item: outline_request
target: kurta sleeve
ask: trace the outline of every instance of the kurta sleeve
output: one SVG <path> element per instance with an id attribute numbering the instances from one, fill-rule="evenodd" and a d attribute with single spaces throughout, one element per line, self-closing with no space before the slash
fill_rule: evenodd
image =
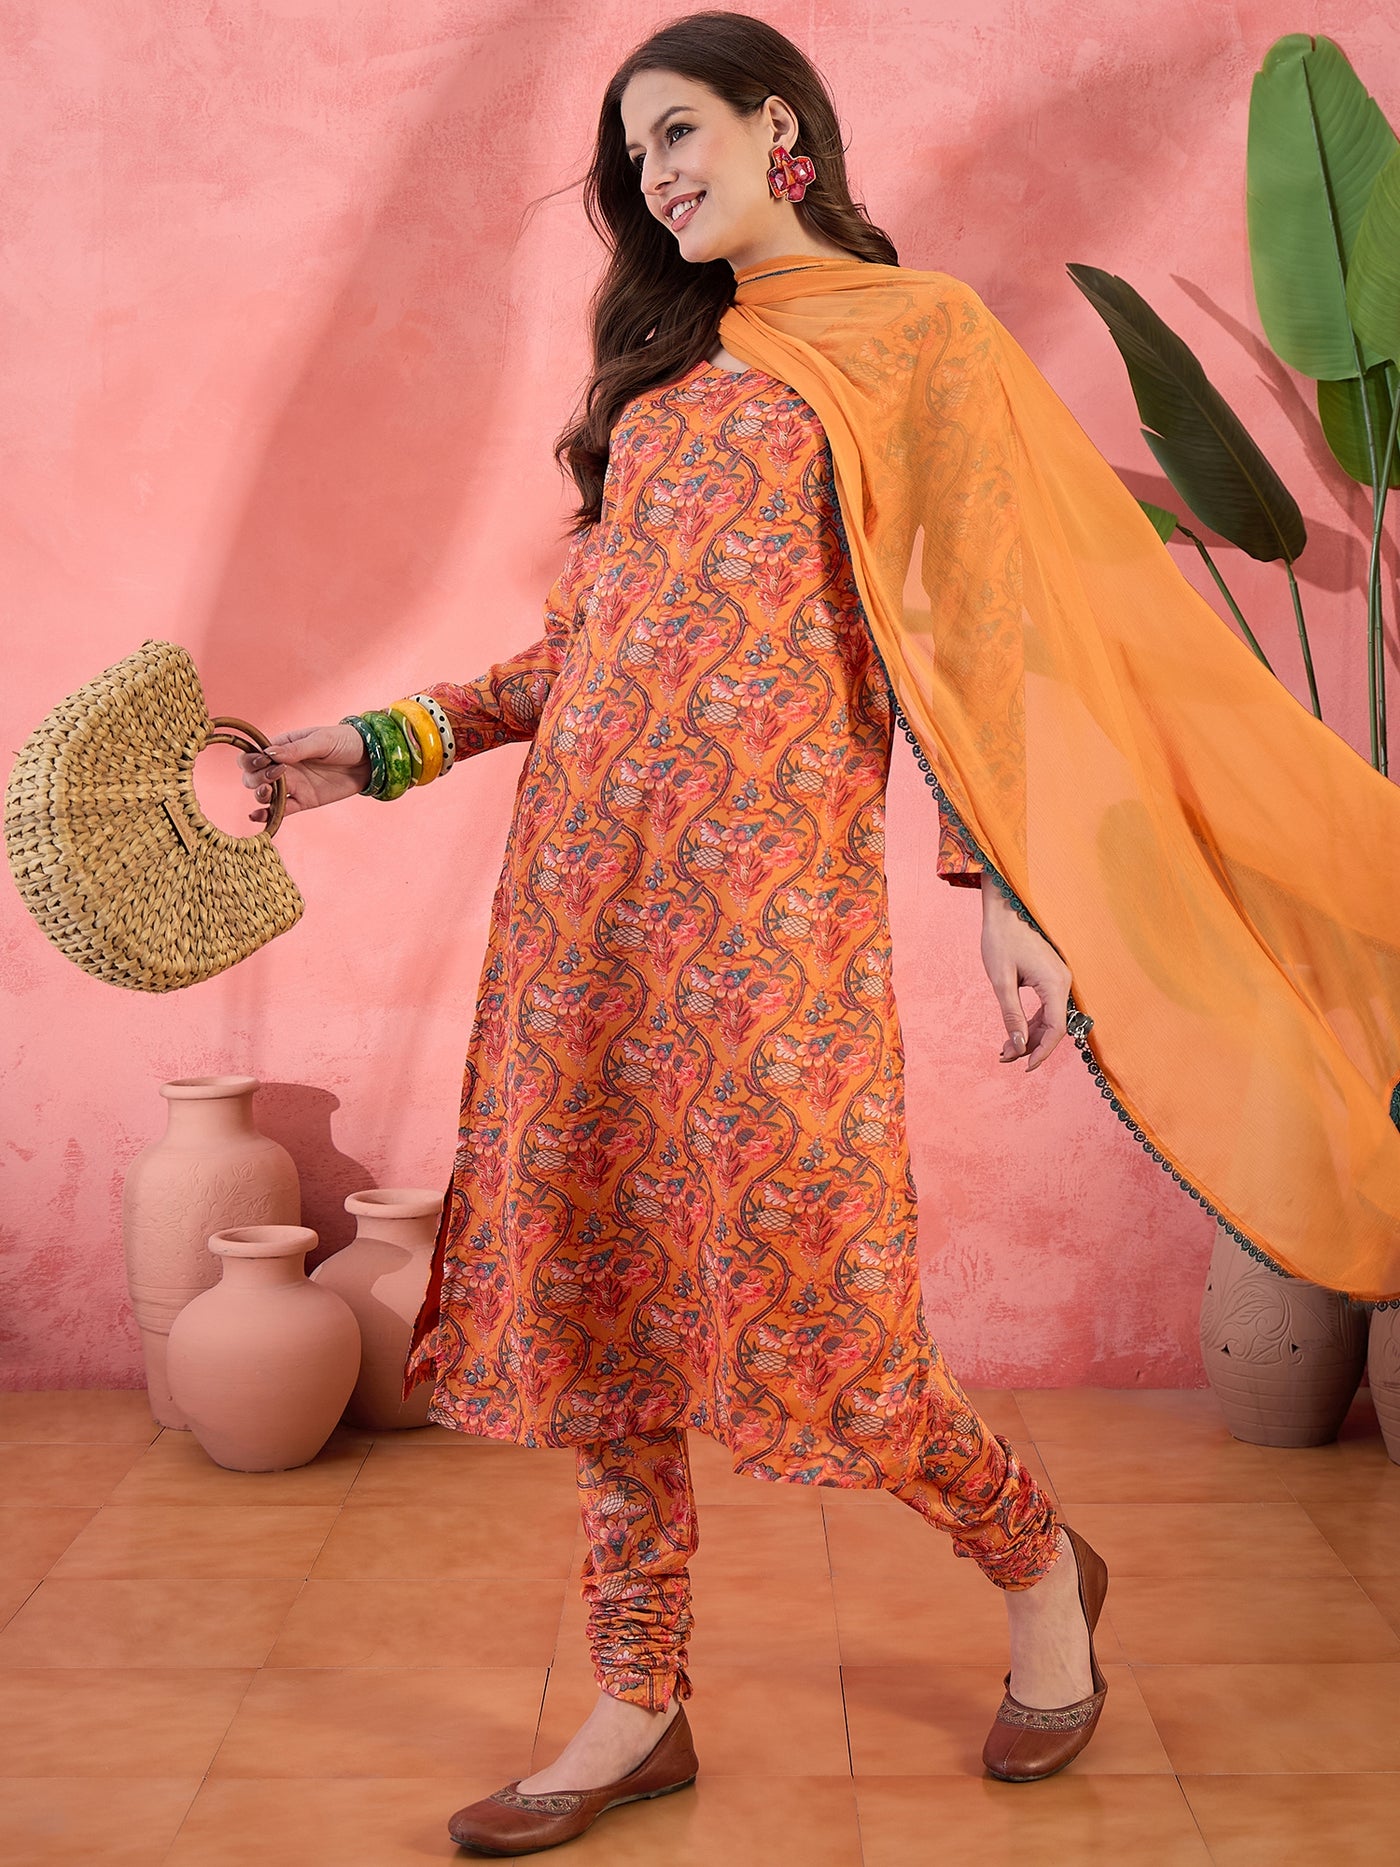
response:
<path id="1" fill-rule="evenodd" d="M 940 810 L 940 836 L 936 870 L 941 878 L 952 885 L 975 886 L 980 888 L 984 865 L 976 855 L 962 827 Z"/>
<path id="2" fill-rule="evenodd" d="M 445 681 L 418 690 L 434 698 L 445 710 L 455 738 L 455 762 L 505 743 L 532 739 L 555 677 L 561 669 L 593 581 L 598 558 L 601 523 L 595 523 L 571 540 L 564 563 L 544 602 L 545 635 L 539 640 L 493 666 L 469 685 Z"/>

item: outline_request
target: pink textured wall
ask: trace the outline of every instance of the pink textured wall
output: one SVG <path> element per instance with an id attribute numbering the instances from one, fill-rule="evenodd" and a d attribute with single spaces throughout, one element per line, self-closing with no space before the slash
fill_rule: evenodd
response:
<path id="1" fill-rule="evenodd" d="M 8 670 L 1 744 L 12 749 L 59 698 L 152 635 L 183 642 L 196 658 L 211 707 L 275 730 L 337 717 L 437 679 L 467 677 L 536 636 L 569 502 L 549 455 L 585 370 L 584 305 L 598 257 L 575 193 L 518 227 L 523 203 L 582 170 L 601 87 L 624 46 L 684 8 L 563 0 L 548 9 L 453 0 L 9 0 L 0 45 L 6 63 L 3 507 Z M 1243 157 L 1250 77 L 1271 40 L 1295 28 L 1333 35 L 1400 126 L 1400 21 L 1381 4 L 1104 0 L 818 4 L 763 7 L 827 72 L 848 130 L 854 191 L 912 264 L 969 280 L 1029 349 L 1136 492 L 1173 503 L 1146 447 L 1112 342 L 1063 269 L 1078 260 L 1123 274 L 1190 340 L 1301 499 L 1313 539 L 1299 568 L 1326 720 L 1365 747 L 1363 494 L 1328 463 L 1310 415 L 1310 389 L 1273 362 L 1258 336 L 1244 242 Z M 334 1245 L 349 1235 L 342 1196 L 364 1184 L 445 1184 L 486 922 L 522 752 L 510 747 L 385 810 L 368 802 L 291 819 L 277 844 L 309 902 L 301 925 L 225 976 L 163 999 L 97 984 L 47 946 L 7 883 L 2 889 L 5 1031 L 3 1384 L 14 1387 L 140 1383 L 121 1259 L 118 1203 L 127 1162 L 164 1124 L 159 1081 L 196 1072 L 249 1072 L 264 1080 L 257 1115 L 299 1160 L 309 1221 Z M 996 1064 L 1003 1026 L 978 956 L 979 902 L 932 872 L 933 807 L 901 739 L 891 789 L 890 877 L 930 1324 L 962 1378 L 976 1383 L 1201 1385 L 1196 1316 L 1213 1225 L 1115 1121 L 1070 1041 L 1034 1075 Z M 1284 578 L 1223 549 L 1226 576 L 1294 694 L 1306 695 Z M 212 815 L 240 827 L 232 751 L 211 748 L 197 770 Z"/>

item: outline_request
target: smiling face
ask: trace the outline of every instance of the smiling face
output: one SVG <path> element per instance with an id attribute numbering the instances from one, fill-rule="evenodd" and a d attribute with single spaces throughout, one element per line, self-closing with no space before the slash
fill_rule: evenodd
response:
<path id="1" fill-rule="evenodd" d="M 791 152 L 799 127 L 795 116 L 778 97 L 770 97 L 753 117 L 742 117 L 706 85 L 666 71 L 650 70 L 637 73 L 628 83 L 619 102 L 628 158 L 649 211 L 671 230 L 683 258 L 695 265 L 724 258 L 737 269 L 778 253 L 798 252 L 813 244 L 791 201 L 773 199 L 767 179 L 771 150 L 780 143 Z"/>

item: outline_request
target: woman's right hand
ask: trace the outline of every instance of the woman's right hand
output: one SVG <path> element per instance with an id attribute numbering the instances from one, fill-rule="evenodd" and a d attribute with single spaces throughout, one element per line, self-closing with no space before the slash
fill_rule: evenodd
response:
<path id="1" fill-rule="evenodd" d="M 244 785 L 254 790 L 261 808 L 250 812 L 250 820 L 264 825 L 270 817 L 274 778 L 285 776 L 287 791 L 284 816 L 362 793 L 369 781 L 370 767 L 359 732 L 352 724 L 340 724 L 296 729 L 271 739 L 267 748 L 238 754 Z"/>

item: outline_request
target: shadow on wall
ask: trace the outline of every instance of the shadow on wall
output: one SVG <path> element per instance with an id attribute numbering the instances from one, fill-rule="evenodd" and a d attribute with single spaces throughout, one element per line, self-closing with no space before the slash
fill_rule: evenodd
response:
<path id="1" fill-rule="evenodd" d="M 887 168 L 874 173 L 868 206 L 875 222 L 897 226 L 902 264 L 948 271 L 969 282 L 1014 332 L 1041 333 L 1035 359 L 1040 366 L 1068 329 L 1070 348 L 1079 344 L 1078 294 L 1062 264 L 1082 257 L 1111 269 L 1121 241 L 1139 244 L 1143 226 L 1160 222 L 1164 200 L 1196 161 L 1188 143 L 1194 124 L 1237 116 L 1242 166 L 1250 77 L 1269 40 L 1243 45 L 1235 20 L 1203 25 L 1200 15 L 1163 15 L 1147 52 L 1131 38 L 1087 39 L 1047 15 L 999 0 L 969 41 L 965 12 L 951 12 L 921 34 L 922 70 L 943 75 L 929 82 L 930 107 L 920 119 L 932 132 L 897 147 Z M 907 25 L 901 19 L 890 68 L 907 55 Z M 1239 225 L 1243 232 L 1243 177 L 1241 172 Z"/>
<path id="2" fill-rule="evenodd" d="M 1305 394 L 1302 382 L 1275 354 L 1266 341 L 1225 310 L 1203 289 L 1184 277 L 1173 275 L 1173 283 L 1235 342 L 1260 372 L 1264 385 L 1295 433 L 1299 452 L 1325 488 L 1333 493 L 1351 528 L 1342 530 L 1307 514 L 1308 546 L 1295 571 L 1302 583 L 1337 594 L 1361 595 L 1363 612 L 1366 571 L 1366 543 L 1372 524 L 1371 492 L 1341 471 L 1324 438 L 1318 418 L 1315 389 Z M 1392 576 L 1400 575 L 1400 545 L 1387 529 L 1382 538 L 1383 557 L 1390 561 Z M 1269 457 L 1287 485 L 1297 481 L 1296 456 L 1283 457 L 1276 451 Z M 1244 401 L 1245 378 L 1217 381 L 1216 386 L 1237 406 Z M 1180 508 L 1180 495 L 1170 494 Z"/>
<path id="3" fill-rule="evenodd" d="M 464 32 L 461 67 L 410 133 L 353 266 L 333 297 L 320 333 L 308 338 L 306 361 L 266 439 L 200 637 L 191 645 L 210 693 L 285 697 L 334 664 L 351 677 L 366 645 L 392 639 L 432 580 L 482 466 L 481 437 L 490 435 L 499 406 L 508 270 L 529 171 L 503 166 L 497 138 L 480 132 L 509 106 L 528 127 L 532 84 L 541 66 L 538 17 L 520 6 L 504 9 Z"/>
<path id="4" fill-rule="evenodd" d="M 302 1195 L 302 1223 L 318 1233 L 318 1247 L 307 1254 L 307 1272 L 353 1240 L 357 1222 L 345 1210 L 346 1197 L 376 1184 L 372 1169 L 340 1151 L 333 1136 L 334 1115 L 342 1105 L 338 1095 L 309 1084 L 262 1080 L 255 1100 L 258 1129 L 287 1149 L 297 1165 Z"/>
<path id="5" fill-rule="evenodd" d="M 981 71 L 1016 71 L 1021 86 L 991 79 L 981 90 L 946 91 L 933 142 L 914 141 L 871 205 L 872 218 L 898 224 L 902 263 L 950 271 L 968 280 L 1053 381 L 1056 355 L 1094 342 L 1063 264 L 1076 259 L 1130 276 L 1125 254 L 1141 250 L 1143 228 L 1160 225 L 1200 179 L 1199 129 L 1232 142 L 1237 205 L 1231 218 L 1212 223 L 1213 247 L 1181 217 L 1188 252 L 1209 279 L 1223 257 L 1232 276 L 1246 231 L 1245 159 L 1250 90 L 1256 68 L 1282 27 L 1256 7 L 1232 8 L 1215 23 L 1189 13 L 1166 20 L 1148 55 L 1107 37 L 1101 46 L 998 4 L 970 54 L 961 26 L 946 20 L 924 36 L 925 69 L 957 75 L 974 55 Z M 1339 596 L 1363 588 L 1371 520 L 1369 491 L 1345 478 L 1323 442 L 1309 388 L 1284 367 L 1259 335 L 1191 278 L 1173 271 L 1172 284 L 1239 347 L 1242 367 L 1208 365 L 1218 386 L 1249 426 L 1261 385 L 1299 438 L 1299 450 L 1320 485 L 1299 488 L 1298 453 L 1273 449 L 1274 464 L 1305 502 L 1310 545 L 1295 569 L 1301 587 Z M 1182 503 L 1168 480 L 1149 466 L 1118 469 L 1134 496 L 1177 511 Z M 1249 612 L 1268 648 L 1292 641 L 1292 615 L 1283 583 L 1276 603 Z M 1168 547 L 1179 567 L 1218 610 L 1219 603 L 1188 542 L 1176 540 Z M 1104 341 L 1105 381 L 1131 414 L 1131 390 L 1111 342 Z M 1200 327 L 1148 292 L 1160 314 L 1195 348 Z M 1255 316 L 1247 262 L 1240 276 L 1242 317 Z M 1382 548 L 1393 575 L 1400 571 L 1400 547 L 1387 535 Z M 1330 499 L 1347 523 L 1328 524 L 1316 509 Z M 1301 671 L 1280 660 L 1301 703 Z"/>
<path id="6" fill-rule="evenodd" d="M 513 4 L 460 26 L 458 64 L 409 130 L 355 259 L 330 303 L 319 333 L 308 333 L 304 363 L 267 435 L 205 617 L 189 644 L 209 696 L 237 696 L 241 716 L 264 721 L 332 667 L 351 693 L 359 665 L 402 635 L 424 591 L 432 586 L 462 516 L 499 468 L 486 447 L 500 421 L 511 261 L 525 206 L 539 179 L 525 146 L 559 68 L 551 50 L 568 28 L 564 15 L 547 38 L 538 14 Z M 414 1006 L 398 1023 L 394 1058 L 376 1084 L 387 1108 L 395 1104 L 453 962 L 450 942 L 420 940 L 386 953 L 385 1003 L 411 970 Z M 267 972 L 241 967 L 231 976 L 223 1014 L 225 1028 L 259 1029 L 271 1010 Z M 453 923 L 463 879 L 447 871 L 437 896 L 444 921 Z M 342 1210 L 324 1212 L 330 1239 L 345 1243 L 354 1227 Z M 308 1178 L 308 1223 L 316 1227 L 315 1181 Z M 545 187 L 557 185 L 563 164 L 551 156 Z M 332 1174 L 324 1196 L 356 1190 Z M 300 1161 L 306 1147 L 283 1138 Z"/>

